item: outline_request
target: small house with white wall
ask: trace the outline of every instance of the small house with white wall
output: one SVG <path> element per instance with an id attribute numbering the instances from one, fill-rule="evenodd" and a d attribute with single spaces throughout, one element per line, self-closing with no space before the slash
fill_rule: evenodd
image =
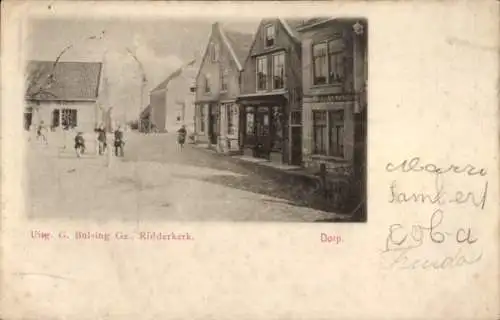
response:
<path id="1" fill-rule="evenodd" d="M 92 132 L 103 121 L 103 113 L 98 104 L 99 89 L 101 81 L 102 62 L 72 62 L 62 61 L 55 63 L 51 61 L 29 61 L 27 65 L 26 88 L 25 128 L 29 129 L 30 125 L 39 125 L 42 121 L 45 126 L 54 130 L 60 128 L 72 128 L 84 132 Z"/>

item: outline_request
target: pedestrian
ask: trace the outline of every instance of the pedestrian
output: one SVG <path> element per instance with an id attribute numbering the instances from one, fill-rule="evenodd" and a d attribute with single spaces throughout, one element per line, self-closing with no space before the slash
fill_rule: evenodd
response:
<path id="1" fill-rule="evenodd" d="M 177 141 L 181 151 L 183 150 L 183 146 L 185 142 L 187 133 L 185 126 L 186 125 L 182 125 L 180 129 L 176 132 L 178 133 Z"/>
<path id="2" fill-rule="evenodd" d="M 100 155 L 104 154 L 107 148 L 107 140 L 105 128 L 102 124 L 97 130 L 98 149 L 99 155 Z"/>
<path id="3" fill-rule="evenodd" d="M 75 146 L 74 146 L 77 157 L 80 157 L 85 151 L 85 141 L 82 132 L 78 132 L 75 137 Z"/>
<path id="4" fill-rule="evenodd" d="M 37 128 L 37 140 L 42 142 L 43 144 L 47 144 L 46 128 L 43 120 L 41 120 Z"/>
<path id="5" fill-rule="evenodd" d="M 120 127 L 121 126 L 118 126 L 114 133 L 114 138 L 115 156 L 119 157 L 118 156 L 122 157 L 124 156 L 124 152 L 123 148 L 124 144 L 123 132 Z"/>

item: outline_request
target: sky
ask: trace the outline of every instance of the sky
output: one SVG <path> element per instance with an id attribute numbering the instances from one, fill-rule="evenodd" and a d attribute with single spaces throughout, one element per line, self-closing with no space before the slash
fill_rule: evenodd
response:
<path id="1" fill-rule="evenodd" d="M 211 29 L 212 20 L 163 19 L 159 20 L 105 19 L 96 20 L 88 19 L 39 19 L 29 21 L 24 40 L 26 59 L 54 61 L 60 52 L 69 45 L 74 45 L 61 57 L 61 61 L 73 61 L 104 62 L 104 72 L 109 82 L 107 103 L 113 106 L 117 116 L 125 120 L 135 119 L 149 100 L 148 92 L 162 81 L 179 66 L 195 58 L 199 61 L 207 44 Z M 228 29 L 253 34 L 258 26 L 259 20 L 247 21 L 218 21 Z M 142 74 L 137 63 L 127 51 L 127 49 L 133 51 L 144 66 L 147 83 L 142 106 L 141 105 L 141 82 Z M 88 40 L 92 36 L 100 36 L 104 30 L 104 36 L 97 40 Z"/>

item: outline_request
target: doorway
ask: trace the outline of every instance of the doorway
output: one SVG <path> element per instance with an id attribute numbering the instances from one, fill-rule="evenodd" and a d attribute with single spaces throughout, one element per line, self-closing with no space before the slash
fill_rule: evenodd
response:
<path id="1" fill-rule="evenodd" d="M 270 154 L 270 111 L 269 107 L 258 107 L 257 109 L 255 122 L 256 128 L 256 157 L 268 159 Z"/>
<path id="2" fill-rule="evenodd" d="M 210 143 L 214 145 L 217 144 L 218 120 L 218 109 L 216 104 L 210 104 L 209 107 L 209 139 Z"/>

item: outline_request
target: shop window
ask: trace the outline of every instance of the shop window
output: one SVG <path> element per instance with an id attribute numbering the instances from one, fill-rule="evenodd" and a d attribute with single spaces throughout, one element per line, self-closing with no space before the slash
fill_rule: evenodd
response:
<path id="1" fill-rule="evenodd" d="M 73 128 L 77 127 L 77 110 L 73 109 L 62 109 L 62 119 L 61 123 L 64 128 Z"/>
<path id="2" fill-rule="evenodd" d="M 342 157 L 344 150 L 344 121 L 343 110 L 336 111 L 313 111 L 313 127 L 314 149 L 314 154 L 323 155 Z"/>
<path id="3" fill-rule="evenodd" d="M 282 89 L 284 88 L 285 78 L 285 53 L 284 52 L 280 53 L 279 53 L 272 56 L 273 70 L 272 76 L 273 82 L 273 89 Z"/>
<path id="4" fill-rule="evenodd" d="M 315 85 L 334 84 L 343 82 L 345 78 L 345 71 L 350 62 L 345 53 L 345 47 L 341 40 L 332 40 L 315 44 L 312 48 L 313 52 L 313 84 Z"/>
<path id="5" fill-rule="evenodd" d="M 253 108 L 249 107 L 247 108 L 246 109 L 246 131 L 245 131 L 247 135 L 255 135 L 255 113 Z"/>
<path id="6" fill-rule="evenodd" d="M 272 144 L 272 149 L 282 150 L 283 136 L 283 115 L 281 111 L 281 108 L 275 105 L 272 109 L 272 133 L 273 133 L 271 142 Z"/>
<path id="7" fill-rule="evenodd" d="M 257 60 L 257 89 L 259 91 L 263 91 L 267 89 L 267 60 L 267 56 L 262 56 L 264 57 L 258 57 Z"/>
<path id="8" fill-rule="evenodd" d="M 273 25 L 269 25 L 265 27 L 265 47 L 270 47 L 274 46 L 275 42 L 275 26 Z"/>

